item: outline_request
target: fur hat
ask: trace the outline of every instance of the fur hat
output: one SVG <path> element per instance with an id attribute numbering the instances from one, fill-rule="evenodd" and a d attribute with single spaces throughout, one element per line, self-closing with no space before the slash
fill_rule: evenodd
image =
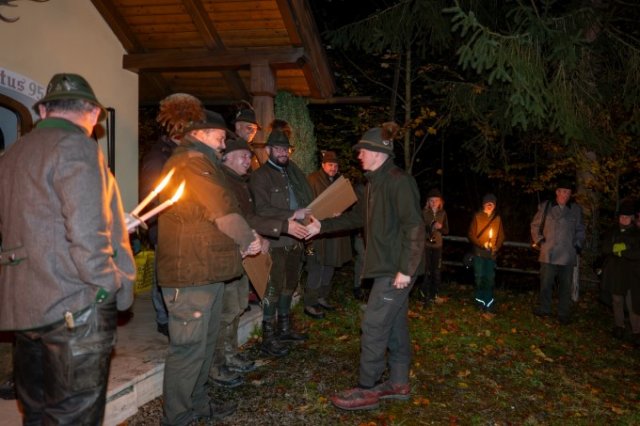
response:
<path id="1" fill-rule="evenodd" d="M 193 96 L 185 93 L 176 93 L 166 97 L 160 101 L 160 108 L 157 116 L 156 121 L 162 125 L 171 137 L 180 137 L 186 133 L 185 128 L 192 123 L 205 120 L 205 113 L 204 108 L 200 100 Z"/>
<path id="2" fill-rule="evenodd" d="M 366 150 L 384 153 L 394 157 L 393 146 L 393 140 L 399 130 L 399 125 L 394 122 L 386 122 L 380 127 L 373 128 L 366 131 L 359 142 L 353 146 L 354 150 L 366 149 Z"/>
<path id="3" fill-rule="evenodd" d="M 482 200 L 482 205 L 489 203 L 493 203 L 495 206 L 497 203 L 497 197 L 492 193 L 489 193 L 485 194 Z"/>
<path id="4" fill-rule="evenodd" d="M 336 153 L 333 151 L 323 151 L 322 154 L 322 163 L 338 163 L 338 159 Z"/>

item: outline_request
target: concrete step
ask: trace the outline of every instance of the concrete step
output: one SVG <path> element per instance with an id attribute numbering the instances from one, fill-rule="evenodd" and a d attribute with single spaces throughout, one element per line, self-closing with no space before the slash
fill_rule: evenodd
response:
<path id="1" fill-rule="evenodd" d="M 150 292 L 136 296 L 133 308 L 133 316 L 128 323 L 118 328 L 118 337 L 111 364 L 104 422 L 104 426 L 116 426 L 135 414 L 139 407 L 162 395 L 162 387 L 165 355 L 168 342 L 166 337 L 156 331 L 155 314 L 152 304 Z M 251 305 L 251 310 L 241 316 L 238 334 L 240 344 L 244 344 L 259 326 L 262 318 L 262 311 L 259 306 Z M 21 417 L 17 401 L 0 400 L 0 426 L 15 426 L 21 424 Z"/>

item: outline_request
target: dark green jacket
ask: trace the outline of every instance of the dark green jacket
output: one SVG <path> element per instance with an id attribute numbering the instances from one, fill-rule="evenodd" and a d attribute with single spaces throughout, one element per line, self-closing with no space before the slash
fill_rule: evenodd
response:
<path id="1" fill-rule="evenodd" d="M 313 194 L 304 174 L 291 160 L 286 168 L 280 168 L 274 165 L 271 161 L 267 161 L 264 165 L 250 174 L 250 188 L 254 198 L 256 215 L 286 220 L 291 217 L 295 210 L 306 207 L 313 199 Z M 282 247 L 289 246 L 299 243 L 299 241 L 287 235 L 283 235 L 278 238 L 271 240 L 271 247 Z M 291 208 L 292 202 L 290 195 L 290 188 L 295 195 L 297 207 Z"/>
<path id="2" fill-rule="evenodd" d="M 603 267 L 603 287 L 615 295 L 625 296 L 630 290 L 631 294 L 632 307 L 635 314 L 640 314 L 640 230 L 632 225 L 628 227 L 623 227 L 617 226 L 606 235 L 603 241 L 602 248 L 602 253 L 606 256 Z M 623 243 L 627 246 L 620 256 L 613 255 L 613 245 L 617 243 Z"/>
<path id="3" fill-rule="evenodd" d="M 422 218 L 419 193 L 415 179 L 403 170 L 396 166 L 390 157 L 378 170 L 364 174 L 368 179 L 363 199 L 359 200 L 351 211 L 336 218 L 322 220 L 322 232 L 331 232 L 344 229 L 364 228 L 364 237 L 366 246 L 362 278 L 371 278 L 390 276 L 394 277 L 398 271 L 412 277 L 422 272 L 425 237 L 425 226 Z"/>

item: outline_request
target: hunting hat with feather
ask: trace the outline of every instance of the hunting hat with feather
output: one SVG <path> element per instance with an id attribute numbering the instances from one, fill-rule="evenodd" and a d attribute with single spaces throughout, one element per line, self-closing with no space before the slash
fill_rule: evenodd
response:
<path id="1" fill-rule="evenodd" d="M 160 101 L 160 108 L 157 116 L 156 121 L 162 125 L 171 137 L 181 138 L 187 128 L 191 123 L 204 121 L 206 119 L 204 108 L 200 100 L 193 96 L 185 93 L 175 93 L 167 97 Z"/>
<path id="2" fill-rule="evenodd" d="M 250 103 L 245 101 L 241 101 L 243 102 L 238 106 L 238 110 L 234 118 L 231 123 L 233 126 L 237 122 L 245 122 L 255 124 L 258 128 L 258 130 L 261 130 L 261 127 L 257 121 L 256 115 L 254 110 Z"/>
<path id="3" fill-rule="evenodd" d="M 397 134 L 400 128 L 398 124 L 394 122 L 386 122 L 381 127 L 377 127 L 367 130 L 357 144 L 353 146 L 353 150 L 365 149 L 371 151 L 379 152 L 387 154 L 392 157 L 394 156 L 393 145 L 393 140 Z"/>

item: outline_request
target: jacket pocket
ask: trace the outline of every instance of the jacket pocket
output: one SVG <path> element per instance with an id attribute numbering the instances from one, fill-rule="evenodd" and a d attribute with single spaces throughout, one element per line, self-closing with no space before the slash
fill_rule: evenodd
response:
<path id="1" fill-rule="evenodd" d="M 5 266 L 15 266 L 19 264 L 28 258 L 27 251 L 24 246 L 20 246 L 12 248 L 7 248 L 0 251 L 0 265 Z"/>

